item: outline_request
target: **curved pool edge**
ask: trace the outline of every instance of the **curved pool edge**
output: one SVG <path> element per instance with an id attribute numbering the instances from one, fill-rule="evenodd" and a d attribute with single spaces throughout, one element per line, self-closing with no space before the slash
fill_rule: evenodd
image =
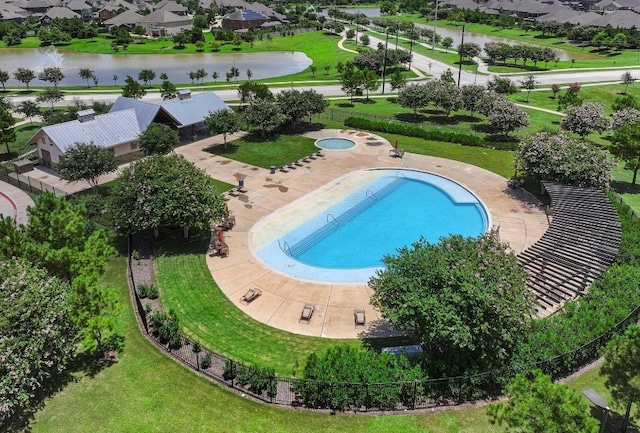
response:
<path id="1" fill-rule="evenodd" d="M 358 144 L 357 142 L 349 138 L 341 137 L 326 137 L 318 139 L 314 142 L 315 146 L 320 149 L 330 151 L 346 151 L 353 150 Z M 340 147 L 336 148 L 332 147 L 325 147 L 317 144 L 324 141 L 339 141 L 348 142 L 352 144 L 348 147 Z"/>
<path id="2" fill-rule="evenodd" d="M 366 284 L 380 270 L 384 270 L 383 266 L 377 266 L 357 268 L 324 268 L 308 264 L 295 259 L 285 252 L 286 246 L 281 244 L 280 239 L 338 204 L 344 199 L 344 194 L 335 194 L 331 204 L 317 208 L 313 207 L 313 214 L 309 215 L 305 214 L 306 220 L 297 223 L 293 229 L 279 226 L 272 236 L 267 236 L 270 242 L 261 241 L 257 247 L 253 236 L 278 216 L 272 214 L 258 221 L 249 231 L 248 247 L 251 253 L 263 266 L 284 276 L 318 284 L 343 284 L 347 285 L 358 284 Z M 355 177 L 359 174 L 369 174 L 363 178 L 370 182 L 387 177 L 389 172 L 410 172 L 417 175 L 409 178 L 424 182 L 434 186 L 447 195 L 454 203 L 477 205 L 484 224 L 484 230 L 480 233 L 486 233 L 493 229 L 491 211 L 481 199 L 462 183 L 443 175 L 424 170 L 400 167 L 374 167 L 349 172 L 294 201 L 281 210 L 303 212 L 298 209 L 306 202 L 316 203 L 313 198 L 323 194 L 331 194 L 334 188 L 347 182 L 351 176 Z M 364 186 L 360 182 L 354 182 L 351 188 L 347 188 L 348 196 L 352 195 Z M 443 180 L 443 182 L 432 182 L 434 178 Z M 282 220 L 292 220 L 292 218 L 283 218 Z"/>

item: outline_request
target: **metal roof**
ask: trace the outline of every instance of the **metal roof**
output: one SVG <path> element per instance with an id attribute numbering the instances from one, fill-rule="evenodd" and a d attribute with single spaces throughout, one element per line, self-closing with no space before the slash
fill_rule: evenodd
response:
<path id="1" fill-rule="evenodd" d="M 191 97 L 186 99 L 172 99 L 160 102 L 160 105 L 167 113 L 177 121 L 177 127 L 180 128 L 202 122 L 209 114 L 208 113 L 230 108 L 213 92 L 210 91 L 197 94 L 191 94 Z"/>
<path id="2" fill-rule="evenodd" d="M 41 129 L 63 153 L 77 142 L 88 143 L 93 143 L 99 147 L 110 148 L 120 144 L 136 140 L 141 132 L 134 108 L 113 112 L 96 116 L 91 120 L 87 120 L 83 122 L 76 120 L 55 125 L 46 126 Z"/>
<path id="3" fill-rule="evenodd" d="M 144 131 L 155 118 L 161 107 L 157 104 L 142 101 L 130 98 L 120 96 L 116 100 L 109 111 L 111 113 L 128 109 L 134 109 L 137 118 L 140 131 Z"/>

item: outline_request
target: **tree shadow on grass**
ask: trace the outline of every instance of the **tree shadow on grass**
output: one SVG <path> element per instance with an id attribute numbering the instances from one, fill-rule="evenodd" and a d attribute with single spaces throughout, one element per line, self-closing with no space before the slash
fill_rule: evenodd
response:
<path id="1" fill-rule="evenodd" d="M 407 113 L 397 113 L 394 117 L 398 120 L 403 122 L 412 123 L 422 123 L 428 120 L 426 116 L 421 114 Z"/>
<path id="2" fill-rule="evenodd" d="M 630 182 L 625 181 L 613 180 L 610 185 L 612 189 L 616 192 L 620 194 L 640 194 L 640 185 L 634 185 Z"/>
<path id="3" fill-rule="evenodd" d="M 459 123 L 461 121 L 455 115 L 453 116 L 447 116 L 441 113 L 439 113 L 441 114 L 428 116 L 428 121 L 433 123 L 437 125 L 455 125 Z"/>
<path id="4" fill-rule="evenodd" d="M 352 108 L 356 105 L 350 102 L 342 102 L 337 104 L 337 106 L 341 108 Z"/>
<path id="5" fill-rule="evenodd" d="M 210 146 L 203 149 L 204 151 L 213 155 L 217 155 L 222 156 L 235 154 L 239 150 L 239 145 L 235 144 L 232 142 L 228 142 L 225 144 L 222 143 Z"/>
<path id="6" fill-rule="evenodd" d="M 8 161 L 13 159 L 17 157 L 18 156 L 16 152 L 10 151 L 12 152 L 6 153 L 4 153 L 0 154 L 0 161 Z"/>
<path id="7" fill-rule="evenodd" d="M 35 414 L 43 408 L 46 400 L 61 391 L 65 389 L 68 384 L 78 381 L 78 377 L 86 376 L 93 378 L 97 373 L 116 362 L 106 363 L 100 363 L 93 354 L 81 354 L 73 360 L 65 371 L 54 375 L 48 379 L 42 382 L 42 386 L 35 392 L 28 406 L 23 408 L 8 419 L 0 423 L 0 431 L 7 433 L 11 433 L 28 432 L 32 430 L 30 425 L 34 418 Z"/>

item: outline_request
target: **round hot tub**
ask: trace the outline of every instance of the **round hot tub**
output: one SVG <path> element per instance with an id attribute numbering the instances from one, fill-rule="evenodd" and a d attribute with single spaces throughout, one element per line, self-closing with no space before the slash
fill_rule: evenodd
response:
<path id="1" fill-rule="evenodd" d="M 316 141 L 315 144 L 317 147 L 328 150 L 344 150 L 352 148 L 357 144 L 352 140 L 344 138 L 324 138 Z"/>

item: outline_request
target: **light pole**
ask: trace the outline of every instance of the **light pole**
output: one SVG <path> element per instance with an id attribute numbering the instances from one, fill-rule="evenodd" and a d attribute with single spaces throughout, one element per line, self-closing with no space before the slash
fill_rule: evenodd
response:
<path id="1" fill-rule="evenodd" d="M 384 53 L 383 59 L 382 82 L 382 89 L 381 94 L 384 94 L 385 90 L 386 67 L 386 63 L 388 44 L 389 34 L 388 25 L 386 29 L 385 52 Z"/>
<path id="2" fill-rule="evenodd" d="M 434 27 L 433 32 L 432 51 L 436 50 L 435 49 L 436 43 L 436 31 L 438 7 L 438 0 L 435 0 L 435 8 Z"/>
<path id="3" fill-rule="evenodd" d="M 460 87 L 461 83 L 461 74 L 463 57 L 464 49 L 464 40 L 465 28 L 465 24 L 463 24 L 462 29 L 462 33 L 460 51 L 460 58 L 458 76 L 458 81 L 457 86 Z"/>

